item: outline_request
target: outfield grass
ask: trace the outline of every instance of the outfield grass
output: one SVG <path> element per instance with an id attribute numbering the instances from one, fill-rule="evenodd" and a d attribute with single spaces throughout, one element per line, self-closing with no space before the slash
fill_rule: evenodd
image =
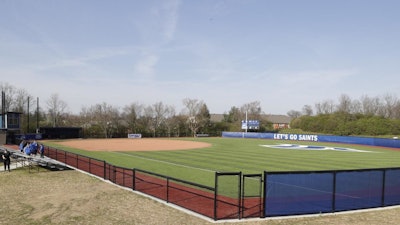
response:
<path id="1" fill-rule="evenodd" d="M 263 171 L 299 171 L 332 170 L 375 168 L 400 167 L 400 151 L 372 146 L 350 145 L 331 143 L 309 142 L 301 142 L 261 139 L 208 138 L 203 138 L 189 139 L 185 138 L 184 140 L 191 140 L 212 143 L 211 147 L 200 149 L 170 151 L 126 152 L 92 152 L 64 147 L 55 142 L 46 142 L 47 145 L 99 159 L 104 160 L 114 165 L 129 168 L 137 168 L 210 186 L 214 186 L 214 176 L 216 171 L 223 172 L 237 172 L 241 171 L 245 174 L 263 173 Z M 324 150 L 299 150 L 268 148 L 260 145 L 289 144 L 294 144 L 348 148 L 370 151 L 371 152 L 355 152 Z"/>

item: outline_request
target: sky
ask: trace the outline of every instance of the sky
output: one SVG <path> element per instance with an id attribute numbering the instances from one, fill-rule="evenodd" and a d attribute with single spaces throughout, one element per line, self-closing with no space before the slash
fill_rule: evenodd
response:
<path id="1" fill-rule="evenodd" d="M 160 102 L 175 107 L 177 111 L 185 107 L 182 102 L 184 98 L 203 100 L 211 113 L 224 113 L 235 107 L 256 101 L 260 102 L 263 112 L 267 114 L 285 114 L 291 110 L 301 110 L 304 105 L 313 106 L 317 103 L 328 100 L 337 101 L 342 94 L 358 100 L 361 96 L 378 97 L 388 94 L 400 96 L 400 1 L 396 0 L 168 0 L 12 0 L 0 0 L 0 81 L 25 90 L 32 96 L 45 103 L 54 93 L 67 104 L 70 112 L 79 113 L 82 108 L 104 103 L 120 108 L 135 103 L 150 105 Z"/>

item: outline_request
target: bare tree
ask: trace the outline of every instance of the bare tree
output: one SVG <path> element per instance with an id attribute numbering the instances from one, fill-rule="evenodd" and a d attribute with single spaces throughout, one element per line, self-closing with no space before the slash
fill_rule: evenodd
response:
<path id="1" fill-rule="evenodd" d="M 320 103 L 316 103 L 315 105 L 316 113 L 317 115 L 322 114 L 330 114 L 334 112 L 335 106 L 334 101 L 332 100 L 326 100 Z"/>
<path id="2" fill-rule="evenodd" d="M 28 113 L 30 112 L 27 112 L 28 104 L 31 106 L 33 106 L 36 102 L 36 100 L 24 90 L 22 89 L 20 89 L 15 91 L 15 95 L 13 97 L 12 111 L 23 112 Z"/>
<path id="3" fill-rule="evenodd" d="M 170 107 L 165 105 L 161 102 L 156 102 L 158 103 L 153 104 L 150 110 L 148 111 L 152 113 L 152 115 L 151 128 L 153 132 L 153 137 L 157 136 L 156 135 L 156 133 L 159 128 L 165 121 L 170 109 Z"/>
<path id="4" fill-rule="evenodd" d="M 360 100 L 354 99 L 351 103 L 351 113 L 362 113 L 362 104 Z"/>
<path id="5" fill-rule="evenodd" d="M 169 138 L 170 137 L 172 132 L 172 129 L 176 128 L 177 129 L 178 129 L 176 117 L 176 112 L 174 107 L 172 106 L 167 106 L 167 110 L 165 115 L 166 117 L 166 119 L 164 123 L 167 130 L 167 134 Z"/>
<path id="6" fill-rule="evenodd" d="M 145 107 L 141 104 L 137 103 L 133 103 L 124 108 L 123 111 L 122 117 L 126 119 L 125 120 L 128 125 L 129 132 L 133 132 L 136 133 L 137 131 L 137 125 L 138 119 L 142 116 L 144 108 Z"/>
<path id="7" fill-rule="evenodd" d="M 395 107 L 394 108 L 394 113 L 393 118 L 398 119 L 400 119 L 400 101 L 397 101 L 397 103 Z"/>
<path id="8" fill-rule="evenodd" d="M 338 112 L 351 113 L 351 106 L 352 102 L 351 98 L 347 95 L 346 94 L 342 94 L 339 98 L 339 104 L 337 106 L 337 110 Z"/>
<path id="9" fill-rule="evenodd" d="M 6 112 L 9 111 L 18 111 L 13 109 L 12 108 L 12 103 L 14 102 L 14 98 L 13 100 L 15 94 L 16 88 L 11 85 L 7 83 L 3 83 L 3 81 L 0 85 L 1 92 L 4 92 L 5 96 L 5 104 L 3 105 L 2 106 Z M 20 112 L 22 112 L 21 110 Z"/>
<path id="10" fill-rule="evenodd" d="M 255 101 L 253 102 L 247 103 L 241 106 L 240 109 L 242 113 L 242 115 L 245 115 L 247 111 L 248 118 L 249 118 L 253 120 L 260 120 L 261 118 L 262 110 L 261 105 L 259 101 Z"/>
<path id="11" fill-rule="evenodd" d="M 304 105 L 302 111 L 303 115 L 312 116 L 313 114 L 313 110 L 311 106 L 309 105 Z"/>
<path id="12" fill-rule="evenodd" d="M 361 112 L 365 115 L 378 115 L 379 109 L 381 104 L 379 98 L 375 97 L 372 98 L 366 95 L 363 95 L 360 100 L 361 104 Z"/>
<path id="13" fill-rule="evenodd" d="M 88 121 L 90 121 L 90 125 L 87 126 L 96 125 L 101 129 L 101 130 L 105 138 L 109 138 L 112 137 L 112 131 L 116 128 L 118 119 L 119 119 L 119 113 L 118 109 L 104 102 L 101 104 L 97 104 L 86 109 L 86 108 L 82 109 L 81 115 L 85 116 Z"/>
<path id="14" fill-rule="evenodd" d="M 82 107 L 80 112 L 79 115 L 79 122 L 83 128 L 87 130 L 87 129 L 91 127 L 93 118 L 92 113 L 91 113 L 89 108 L 85 107 Z"/>
<path id="15" fill-rule="evenodd" d="M 202 117 L 201 119 L 200 114 L 202 107 L 206 104 L 202 101 L 197 99 L 191 99 L 187 98 L 183 100 L 183 103 L 186 108 L 187 112 L 186 114 L 188 119 L 187 120 L 188 125 L 194 137 L 196 136 L 197 132 L 202 125 Z"/>
<path id="16" fill-rule="evenodd" d="M 393 119 L 395 114 L 396 114 L 396 105 L 397 105 L 399 101 L 397 97 L 393 94 L 385 94 L 383 98 L 383 100 L 385 111 L 384 117 Z"/>
<path id="17" fill-rule="evenodd" d="M 52 94 L 46 103 L 47 103 L 49 120 L 50 120 L 53 126 L 54 127 L 60 126 L 59 125 L 60 121 L 67 108 L 67 103 L 60 99 L 58 94 Z"/>
<path id="18" fill-rule="evenodd" d="M 18 89 L 15 87 L 7 83 L 0 83 L 0 90 L 5 93 L 5 105 L 3 106 L 5 111 L 25 112 L 26 113 L 28 101 L 28 97 L 29 99 L 31 104 L 32 104 L 36 103 L 32 96 L 29 95 L 26 90 L 22 89 Z"/>
<path id="19" fill-rule="evenodd" d="M 291 119 L 295 119 L 301 116 L 301 112 L 299 111 L 293 110 L 289 110 L 291 111 L 287 112 L 287 114 Z"/>

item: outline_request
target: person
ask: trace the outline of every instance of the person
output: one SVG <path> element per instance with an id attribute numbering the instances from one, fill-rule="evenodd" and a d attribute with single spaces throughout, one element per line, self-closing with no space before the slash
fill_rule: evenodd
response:
<path id="1" fill-rule="evenodd" d="M 22 140 L 20 143 L 19 148 L 20 152 L 23 152 L 23 150 L 26 144 L 25 140 Z"/>
<path id="2" fill-rule="evenodd" d="M 43 158 L 44 156 L 44 145 L 43 144 L 39 144 L 39 149 L 40 157 Z"/>
<path id="3" fill-rule="evenodd" d="M 36 141 L 33 141 L 32 145 L 31 143 L 31 154 L 35 155 L 36 156 L 38 148 L 38 145 Z"/>
<path id="4" fill-rule="evenodd" d="M 10 152 L 6 149 L 5 148 L 4 154 L 2 156 L 4 163 L 4 171 L 8 170 L 6 169 L 8 168 L 9 173 L 10 171 Z"/>
<path id="5" fill-rule="evenodd" d="M 24 148 L 24 150 L 23 150 L 25 154 L 30 155 L 31 153 L 30 147 L 31 149 L 30 145 L 31 145 L 28 141 Z"/>

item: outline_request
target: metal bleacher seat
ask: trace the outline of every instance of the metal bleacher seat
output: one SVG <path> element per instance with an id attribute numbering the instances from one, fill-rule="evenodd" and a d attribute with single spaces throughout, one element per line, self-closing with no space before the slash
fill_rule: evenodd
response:
<path id="1" fill-rule="evenodd" d="M 29 167 L 29 169 L 37 168 L 39 171 L 39 167 L 42 167 L 53 170 L 63 170 L 68 169 L 67 165 L 47 157 L 40 157 L 40 155 L 28 155 L 22 152 L 12 149 L 7 148 L 11 153 L 12 163 L 13 161 L 18 169 L 18 166 L 23 167 Z M 0 153 L 1 155 L 4 151 L 4 147 L 0 147 Z"/>

